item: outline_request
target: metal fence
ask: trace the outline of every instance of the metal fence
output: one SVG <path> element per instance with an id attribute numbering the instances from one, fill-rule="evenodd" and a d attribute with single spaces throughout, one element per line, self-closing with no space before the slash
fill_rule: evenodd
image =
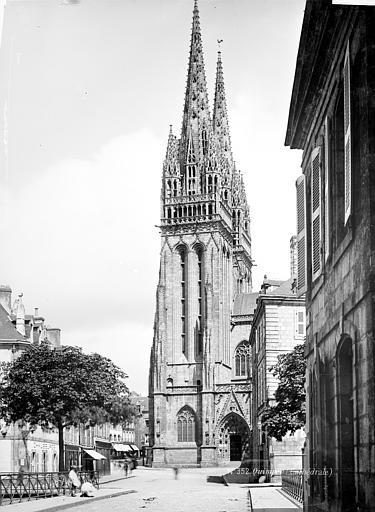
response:
<path id="1" fill-rule="evenodd" d="M 303 472 L 298 470 L 294 471 L 289 470 L 287 471 L 282 471 L 281 477 L 282 481 L 282 489 L 298 501 L 302 503 L 303 501 Z"/>
<path id="2" fill-rule="evenodd" d="M 47 473 L 0 473 L 0 506 L 19 502 L 52 497 L 71 493 L 71 485 L 68 478 L 68 472 L 49 472 Z M 97 488 L 99 488 L 99 475 L 98 471 L 89 471 L 85 472 L 77 472 L 81 482 L 90 481 Z"/>

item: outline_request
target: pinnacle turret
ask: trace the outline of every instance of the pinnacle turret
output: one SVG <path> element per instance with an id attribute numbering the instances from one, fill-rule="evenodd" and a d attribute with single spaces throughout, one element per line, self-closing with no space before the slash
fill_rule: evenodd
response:
<path id="1" fill-rule="evenodd" d="M 208 147 L 209 132 L 211 131 L 211 118 L 209 108 L 202 44 L 199 14 L 197 0 L 195 0 L 194 5 L 192 29 L 185 99 L 181 139 L 182 145 L 182 158 L 186 161 L 187 152 L 189 145 L 191 150 L 191 143 L 193 143 L 195 156 L 200 156 L 206 154 Z"/>
<path id="2" fill-rule="evenodd" d="M 228 159 L 232 160 L 230 136 L 229 131 L 229 126 L 226 101 L 223 70 L 221 55 L 221 51 L 218 52 L 217 66 L 215 92 L 213 118 L 213 129 L 217 139 L 220 148 Z"/>

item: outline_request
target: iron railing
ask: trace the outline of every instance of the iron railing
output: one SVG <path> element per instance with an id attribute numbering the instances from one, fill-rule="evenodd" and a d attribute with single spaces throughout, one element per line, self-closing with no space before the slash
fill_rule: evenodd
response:
<path id="1" fill-rule="evenodd" d="M 0 473 L 0 506 L 11 504 L 17 502 L 28 501 L 36 499 L 42 499 L 67 494 L 71 492 L 71 485 L 68 478 L 68 472 L 46 472 L 44 473 Z M 77 473 L 81 483 L 89 480 L 97 488 L 99 488 L 99 471 L 83 471 Z"/>
<path id="2" fill-rule="evenodd" d="M 299 502 L 303 503 L 303 472 L 298 470 L 292 471 L 291 469 L 286 471 L 282 471 L 281 475 L 282 485 L 282 489 Z"/>

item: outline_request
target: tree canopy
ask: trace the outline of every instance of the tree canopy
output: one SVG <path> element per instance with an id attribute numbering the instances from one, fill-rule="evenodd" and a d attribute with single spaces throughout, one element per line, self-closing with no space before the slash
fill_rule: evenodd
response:
<path id="1" fill-rule="evenodd" d="M 262 417 L 262 424 L 265 428 L 269 436 L 274 437 L 280 442 L 288 432 L 292 434 L 305 425 L 305 379 L 306 363 L 304 357 L 304 345 L 300 344 L 295 346 L 292 352 L 278 356 L 278 363 L 272 368 L 274 376 L 278 378 L 279 384 L 275 394 L 276 404 L 268 407 Z"/>
<path id="2" fill-rule="evenodd" d="M 3 414 L 8 421 L 22 421 L 34 425 L 40 425 L 46 428 L 56 427 L 59 432 L 60 460 L 60 470 L 62 469 L 63 429 L 70 425 L 103 423 L 107 421 L 117 424 L 124 424 L 132 415 L 128 389 L 124 382 L 126 374 L 109 359 L 97 354 L 85 354 L 80 348 L 68 346 L 53 348 L 46 343 L 37 346 L 33 345 L 11 364 L 3 379 L 1 397 Z"/>

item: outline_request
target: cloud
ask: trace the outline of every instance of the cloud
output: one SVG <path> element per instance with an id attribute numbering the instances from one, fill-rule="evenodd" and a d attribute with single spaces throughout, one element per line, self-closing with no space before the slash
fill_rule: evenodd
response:
<path id="1" fill-rule="evenodd" d="M 153 334 L 152 323 L 147 326 L 140 323 L 132 322 L 128 321 L 124 322 L 119 322 L 113 322 L 105 326 L 99 328 L 94 325 L 90 328 L 69 330 L 62 334 L 62 343 L 68 345 L 79 346 L 83 347 L 85 352 L 89 353 L 96 352 L 111 359 L 121 368 L 126 372 L 129 377 L 126 382 L 127 386 L 132 390 L 146 396 L 149 392 L 147 387 L 148 381 L 150 348 Z"/>
<path id="2" fill-rule="evenodd" d="M 252 255 L 257 265 L 253 269 L 254 291 L 259 291 L 264 274 L 276 278 L 287 279 L 290 273 L 289 246 L 290 237 L 296 232 L 295 180 L 301 172 L 301 151 L 293 151 L 283 146 L 286 127 L 286 119 L 281 106 L 270 106 L 270 99 L 266 96 L 258 96 L 258 101 L 254 102 L 250 95 L 244 93 L 237 96 L 229 113 L 231 126 L 234 155 L 239 169 L 243 172 L 250 212 L 253 249 Z M 247 120 L 245 125 L 243 119 Z"/>
<path id="3" fill-rule="evenodd" d="M 158 274 L 158 261 L 160 241 L 158 231 L 155 226 L 159 221 L 159 204 L 163 142 L 146 130 L 133 134 L 120 136 L 107 143 L 89 160 L 65 160 L 46 170 L 11 193 L 7 222 L 2 224 L 0 234 L 5 243 L 0 256 L 2 280 L 10 283 L 15 291 L 23 290 L 28 309 L 35 305 L 51 324 L 71 331 L 114 324 L 132 322 L 151 327 L 153 322 L 155 292 Z M 105 343 L 116 344 L 118 340 L 105 339 Z"/>

